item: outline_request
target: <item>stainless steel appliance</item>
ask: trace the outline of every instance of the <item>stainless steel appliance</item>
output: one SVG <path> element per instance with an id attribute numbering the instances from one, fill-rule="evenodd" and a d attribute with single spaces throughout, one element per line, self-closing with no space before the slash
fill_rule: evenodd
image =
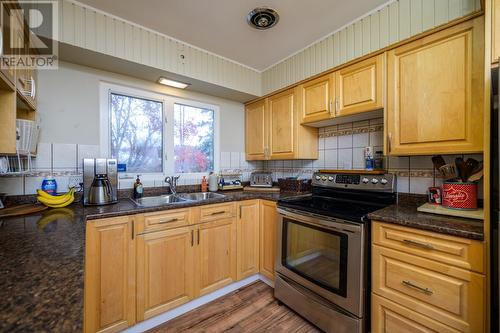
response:
<path id="1" fill-rule="evenodd" d="M 116 159 L 109 159 L 100 158 L 96 159 L 83 159 L 83 166 L 84 198 L 84 205 L 104 205 L 118 202 L 117 193 L 118 182 L 117 171 L 117 163 Z"/>
<path id="2" fill-rule="evenodd" d="M 492 292 L 491 303 L 491 332 L 500 332 L 500 276 L 499 272 L 500 260 L 500 248 L 499 244 L 500 234 L 500 117 L 499 112 L 500 98 L 499 89 L 500 83 L 499 68 L 492 69 L 491 84 L 492 84 L 491 99 L 491 107 L 492 111 L 491 120 L 491 185 L 492 192 L 491 199 L 491 240 L 492 244 L 491 261 L 491 288 Z"/>
<path id="3" fill-rule="evenodd" d="M 273 183 L 272 172 L 262 172 L 258 171 L 260 172 L 252 172 L 250 176 L 250 186 L 253 187 L 272 187 Z"/>
<path id="4" fill-rule="evenodd" d="M 275 297 L 324 331 L 342 333 L 367 332 L 369 328 L 369 247 L 370 229 L 367 214 L 394 203 L 396 199 L 396 178 L 393 174 L 378 175 L 314 173 L 312 183 L 312 194 L 280 200 L 278 204 L 279 221 L 278 226 L 278 247 L 276 265 Z"/>

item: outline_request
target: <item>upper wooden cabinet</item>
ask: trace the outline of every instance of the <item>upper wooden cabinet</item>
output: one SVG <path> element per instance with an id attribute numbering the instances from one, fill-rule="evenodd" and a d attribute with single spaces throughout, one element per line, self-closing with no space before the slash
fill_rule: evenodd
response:
<path id="1" fill-rule="evenodd" d="M 388 96 L 386 118 L 387 135 L 386 150 L 390 155 L 415 155 L 481 152 L 483 148 L 484 60 L 484 18 L 480 17 L 460 24 L 391 50 L 388 54 Z"/>
<path id="2" fill-rule="evenodd" d="M 127 216 L 87 222 L 85 252 L 85 278 L 84 301 L 85 305 L 84 318 L 84 332 L 118 332 L 136 323 L 135 310 L 135 286 L 135 243 L 133 233 L 133 219 Z"/>
<path id="3" fill-rule="evenodd" d="M 300 110 L 302 119 L 302 123 L 309 123 L 328 119 L 335 116 L 333 106 L 333 101 L 335 94 L 335 74 L 331 73 L 309 81 L 298 86 L 299 92 L 301 99 Z"/>
<path id="4" fill-rule="evenodd" d="M 336 116 L 342 116 L 380 109 L 384 107 L 383 98 L 383 89 L 385 65 L 384 67 L 385 53 L 359 62 L 341 69 L 335 73 L 336 93 L 335 103 L 334 107 Z"/>
<path id="5" fill-rule="evenodd" d="M 261 100 L 246 106 L 245 115 L 245 125 L 246 147 L 246 160 L 262 160 L 266 159 L 266 148 L 268 139 L 266 125 L 267 127 L 266 115 L 265 100 Z"/>
<path id="6" fill-rule="evenodd" d="M 247 105 L 246 110 L 246 160 L 253 160 L 296 159 L 317 159 L 318 131 L 316 128 L 305 127 L 300 124 L 301 117 L 298 108 L 301 99 L 297 91 L 298 88 L 292 88 L 272 96 L 266 99 Z"/>
<path id="7" fill-rule="evenodd" d="M 492 3 L 492 63 L 498 63 L 500 56 L 500 0 L 493 0 Z"/>
<path id="8" fill-rule="evenodd" d="M 259 200 L 252 200 L 238 203 L 237 234 L 237 279 L 240 280 L 246 277 L 250 276 L 259 272 Z"/>

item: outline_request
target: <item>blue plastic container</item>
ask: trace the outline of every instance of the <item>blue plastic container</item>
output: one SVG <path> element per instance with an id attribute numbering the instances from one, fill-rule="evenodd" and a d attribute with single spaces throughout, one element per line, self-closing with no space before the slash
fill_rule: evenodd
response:
<path id="1" fill-rule="evenodd" d="M 41 189 L 47 193 L 52 195 L 56 195 L 57 193 L 57 183 L 54 177 L 50 176 L 47 176 L 42 182 L 42 184 Z"/>

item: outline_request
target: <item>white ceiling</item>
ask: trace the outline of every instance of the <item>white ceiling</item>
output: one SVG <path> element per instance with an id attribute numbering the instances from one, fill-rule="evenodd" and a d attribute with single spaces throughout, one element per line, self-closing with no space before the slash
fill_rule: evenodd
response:
<path id="1" fill-rule="evenodd" d="M 262 0 L 125 0 L 80 0 L 80 2 L 175 38 L 258 70 L 263 70 L 276 63 L 388 1 L 384 0 Z M 276 26 L 266 31 L 261 31 L 251 28 L 246 21 L 247 13 L 258 6 L 266 6 L 276 9 L 280 16 L 280 20 Z"/>

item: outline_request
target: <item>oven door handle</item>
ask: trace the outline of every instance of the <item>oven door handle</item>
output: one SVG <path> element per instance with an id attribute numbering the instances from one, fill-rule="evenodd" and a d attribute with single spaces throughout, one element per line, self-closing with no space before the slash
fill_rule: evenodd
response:
<path id="1" fill-rule="evenodd" d="M 340 232 L 359 233 L 362 231 L 362 224 L 355 224 L 332 218 L 323 217 L 301 211 L 293 211 L 286 209 L 278 208 L 278 212 L 282 217 L 287 218 L 308 224 L 319 226 L 329 229 L 335 230 Z"/>

